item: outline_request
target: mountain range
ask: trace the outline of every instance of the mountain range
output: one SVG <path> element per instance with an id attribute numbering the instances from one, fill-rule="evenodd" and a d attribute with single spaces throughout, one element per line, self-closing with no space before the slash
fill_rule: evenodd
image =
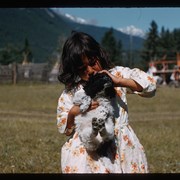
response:
<path id="1" fill-rule="evenodd" d="M 91 35 L 100 43 L 103 36 L 110 28 L 106 27 L 101 27 L 93 25 L 88 24 L 84 24 L 77 22 L 58 12 L 52 9 L 48 8 L 0 8 L 0 51 L 5 47 L 10 44 L 20 49 L 24 49 L 25 39 L 28 39 L 29 45 L 33 55 L 34 62 L 44 62 L 48 61 L 48 59 L 57 48 L 59 44 L 59 39 L 63 36 L 67 37 L 71 32 L 72 30 L 81 31 L 85 32 Z M 121 40 L 124 50 L 128 50 L 131 44 L 132 50 L 139 50 L 142 48 L 144 40 L 143 38 L 136 36 L 129 35 L 117 30 L 113 29 L 114 35 L 117 41 Z"/>
<path id="2" fill-rule="evenodd" d="M 72 15 L 68 13 L 64 13 L 62 12 L 62 8 L 50 8 L 52 9 L 57 13 L 67 17 L 68 18 L 75 22 L 82 24 L 88 24 L 96 26 L 97 24 L 96 19 L 94 19 L 88 20 L 81 17 L 79 17 Z M 120 28 L 116 28 L 116 30 L 118 30 L 124 33 L 129 35 L 138 36 L 144 38 L 145 38 L 146 34 L 143 30 L 138 28 L 133 25 L 130 25 L 124 28 L 118 27 Z"/>

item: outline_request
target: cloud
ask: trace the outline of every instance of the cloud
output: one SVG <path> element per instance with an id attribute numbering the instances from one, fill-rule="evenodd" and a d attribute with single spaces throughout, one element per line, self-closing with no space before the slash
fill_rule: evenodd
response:
<path id="1" fill-rule="evenodd" d="M 88 21 L 82 18 L 71 15 L 67 13 L 63 14 L 68 18 L 71 19 L 71 20 L 81 24 L 88 24 Z"/>
<path id="2" fill-rule="evenodd" d="M 62 15 L 71 20 L 78 23 L 82 24 L 97 25 L 98 25 L 98 23 L 96 19 L 89 19 L 91 20 L 84 19 L 80 17 L 75 16 L 67 13 L 63 13 L 61 10 L 62 9 L 56 8 L 51 8 L 52 10 L 58 14 Z"/>
<path id="3" fill-rule="evenodd" d="M 63 14 L 68 18 L 75 22 L 82 24 L 96 25 L 98 24 L 96 19 L 87 20 L 80 17 L 78 17 L 71 15 L 67 13 Z"/>
<path id="4" fill-rule="evenodd" d="M 95 19 L 90 19 L 92 20 L 88 20 L 88 22 L 89 24 L 97 26 L 98 25 L 98 21 Z"/>
<path id="5" fill-rule="evenodd" d="M 144 31 L 140 29 L 135 27 L 134 25 L 129 25 L 131 26 L 128 26 L 124 28 L 118 28 L 117 30 L 121 31 L 122 32 L 130 35 L 130 34 L 134 36 L 140 36 L 142 38 L 146 37 L 145 36 L 145 32 Z"/>

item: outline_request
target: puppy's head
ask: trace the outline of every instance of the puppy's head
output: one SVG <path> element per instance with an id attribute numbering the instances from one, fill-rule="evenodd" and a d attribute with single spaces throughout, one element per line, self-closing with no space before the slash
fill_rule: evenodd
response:
<path id="1" fill-rule="evenodd" d="M 91 76 L 90 76 L 89 80 L 84 87 L 84 89 L 87 95 L 91 97 L 92 98 L 93 98 L 98 95 L 99 96 L 104 97 L 102 96 L 108 97 L 110 98 L 115 97 L 115 92 L 114 85 L 112 80 L 107 74 L 103 73 L 97 73 L 95 74 Z"/>

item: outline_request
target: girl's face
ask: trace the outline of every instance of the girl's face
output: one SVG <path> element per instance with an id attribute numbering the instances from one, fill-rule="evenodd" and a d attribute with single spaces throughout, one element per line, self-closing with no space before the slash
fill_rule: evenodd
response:
<path id="1" fill-rule="evenodd" d="M 102 68 L 97 58 L 89 59 L 88 60 L 87 56 L 83 56 L 82 60 L 83 64 L 83 65 L 78 68 L 78 75 L 79 75 L 81 79 L 86 81 L 88 80 L 90 75 L 102 70 Z"/>

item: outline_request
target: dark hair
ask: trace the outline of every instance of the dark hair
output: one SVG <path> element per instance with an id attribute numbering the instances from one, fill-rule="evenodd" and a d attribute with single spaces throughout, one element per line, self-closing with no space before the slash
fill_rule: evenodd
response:
<path id="1" fill-rule="evenodd" d="M 89 59 L 96 57 L 101 65 L 102 68 L 107 70 L 113 67 L 113 66 L 107 54 L 102 48 L 98 42 L 91 36 L 85 33 L 81 32 L 77 32 L 73 31 L 71 35 L 66 41 L 64 45 L 61 58 L 59 71 L 58 80 L 64 84 L 65 84 L 66 88 L 72 89 L 76 84 L 77 83 L 78 71 L 78 67 L 83 65 L 82 58 L 85 55 Z"/>

